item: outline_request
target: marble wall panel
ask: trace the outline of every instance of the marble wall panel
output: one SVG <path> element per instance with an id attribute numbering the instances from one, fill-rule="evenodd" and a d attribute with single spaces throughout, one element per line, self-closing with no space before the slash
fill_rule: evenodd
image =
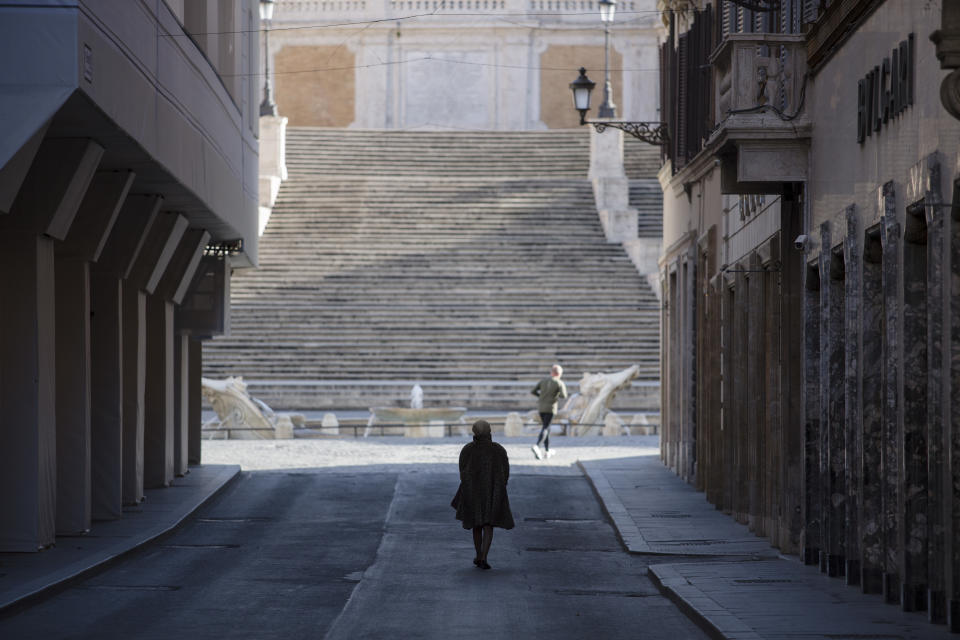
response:
<path id="1" fill-rule="evenodd" d="M 861 537 L 861 586 L 865 593 L 880 593 L 882 589 L 882 577 L 884 565 L 883 522 L 882 516 L 883 498 L 882 490 L 883 474 L 883 335 L 884 329 L 882 275 L 882 250 L 880 244 L 880 230 L 878 226 L 865 233 L 862 269 L 861 330 L 861 383 L 862 457 L 860 469 L 860 487 L 859 518 Z"/>
<path id="2" fill-rule="evenodd" d="M 900 393 L 902 375 L 901 366 L 901 324 L 900 320 L 901 232 L 896 217 L 894 184 L 890 182 L 882 186 L 881 209 L 883 213 L 881 242 L 883 259 L 882 278 L 884 317 L 883 369 L 884 376 L 883 431 L 883 476 L 882 509 L 884 540 L 884 564 L 883 593 L 887 602 L 899 602 L 902 571 L 899 554 L 901 524 L 899 515 L 902 508 L 900 486 L 900 466 L 902 443 L 902 423 L 899 417 L 901 408 Z"/>
<path id="3" fill-rule="evenodd" d="M 927 335 L 927 265 L 926 222 L 923 216 L 923 206 L 908 210 L 904 231 L 903 254 L 903 322 L 902 326 L 903 362 L 902 458 L 901 462 L 903 502 L 901 540 L 904 573 L 901 577 L 901 604 L 905 611 L 926 609 L 927 569 L 927 394 L 928 372 Z"/>
<path id="4" fill-rule="evenodd" d="M 845 572 L 847 584 L 860 584 L 860 541 L 862 533 L 859 517 L 862 449 L 862 420 L 860 392 L 861 358 L 860 354 L 862 251 L 860 242 L 859 217 L 855 206 L 851 205 L 845 211 L 847 229 L 843 245 L 844 277 L 844 386 L 844 444 L 845 460 L 844 467 L 847 505 L 844 523 L 846 564 Z"/>
<path id="5" fill-rule="evenodd" d="M 945 564 L 942 560 L 946 550 L 945 530 L 946 520 L 946 468 L 944 456 L 947 433 L 945 429 L 945 351 L 943 347 L 944 329 L 944 271 L 945 245 L 943 208 L 939 188 L 927 190 L 924 200 L 924 211 L 927 229 L 927 346 L 928 366 L 927 389 L 927 587 L 927 606 L 928 618 L 931 622 L 942 623 L 946 621 L 946 603 Z M 939 165 L 933 165 L 932 170 L 936 175 L 929 183 L 939 185 Z"/>
<path id="6" fill-rule="evenodd" d="M 820 394 L 821 382 L 820 373 L 821 311 L 819 267 L 808 265 L 804 272 L 805 297 L 804 306 L 804 413 L 805 417 L 804 432 L 804 463 L 802 556 L 805 564 L 818 564 L 823 546 L 821 495 L 821 427 Z"/>
<path id="7" fill-rule="evenodd" d="M 949 303 L 948 307 L 950 344 L 948 357 L 949 361 L 949 422 L 948 453 L 947 457 L 949 498 L 947 506 L 949 515 L 947 524 L 950 533 L 946 541 L 949 548 L 945 555 L 947 559 L 947 605 L 948 627 L 953 632 L 960 632 L 960 204 L 960 182 L 954 186 L 952 211 L 949 220 L 948 240 L 949 244 Z"/>

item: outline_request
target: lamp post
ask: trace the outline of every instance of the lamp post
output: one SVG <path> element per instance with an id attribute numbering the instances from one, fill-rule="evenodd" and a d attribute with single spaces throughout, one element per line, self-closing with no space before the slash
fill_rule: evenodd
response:
<path id="1" fill-rule="evenodd" d="M 591 124 L 599 134 L 609 127 L 623 131 L 643 141 L 653 145 L 662 145 L 666 143 L 667 137 L 666 124 L 661 122 L 640 121 L 636 122 L 631 121 L 601 120 L 593 121 L 587 120 L 585 116 L 590 107 L 590 96 L 595 84 L 586 75 L 586 69 L 582 67 L 579 70 L 579 75 L 569 86 L 573 93 L 574 107 L 580 114 L 580 125 Z M 604 105 L 597 109 L 601 116 Z M 609 82 L 607 82 L 607 92 L 609 87 Z M 612 114 L 612 105 L 608 105 L 611 109 Z"/>
<path id="2" fill-rule="evenodd" d="M 269 68 L 270 59 L 269 56 L 269 27 L 273 15 L 275 0 L 260 0 L 259 5 L 260 20 L 265 22 L 264 35 L 264 53 L 265 57 L 264 62 L 265 75 L 264 92 L 264 97 L 260 107 L 260 116 L 278 116 L 277 106 L 272 97 L 272 86 Z"/>
<path id="3" fill-rule="evenodd" d="M 605 70 L 604 101 L 598 108 L 598 116 L 602 118 L 614 118 L 616 114 L 616 107 L 612 100 L 612 90 L 610 78 L 609 61 L 609 46 L 610 26 L 614 20 L 616 5 L 616 0 L 599 0 L 600 16 L 604 25 L 605 41 L 605 46 L 604 50 L 605 58 Z"/>

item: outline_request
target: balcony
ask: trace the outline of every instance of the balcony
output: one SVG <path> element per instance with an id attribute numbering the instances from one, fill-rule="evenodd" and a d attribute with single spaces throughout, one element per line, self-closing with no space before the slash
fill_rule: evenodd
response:
<path id="1" fill-rule="evenodd" d="M 805 110 L 804 99 L 807 70 L 804 36 L 791 34 L 738 33 L 728 35 L 710 58 L 713 72 L 715 128 L 705 146 L 721 159 L 723 193 L 770 193 L 773 184 L 805 181 L 807 177 L 807 152 L 811 126 Z"/>

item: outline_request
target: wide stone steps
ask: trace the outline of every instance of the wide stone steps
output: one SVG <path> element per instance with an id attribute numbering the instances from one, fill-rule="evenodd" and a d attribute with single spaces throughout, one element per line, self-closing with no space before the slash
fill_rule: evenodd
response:
<path id="1" fill-rule="evenodd" d="M 410 387 L 417 381 L 424 387 L 426 404 L 526 410 L 534 405 L 528 389 L 556 360 L 564 364 L 572 391 L 582 373 L 640 365 L 642 381 L 617 398 L 619 408 L 653 410 L 658 406 L 659 304 L 620 246 L 607 244 L 599 224 L 589 180 L 589 134 L 587 130 L 530 132 L 397 132 L 289 128 L 287 144 L 289 180 L 283 184 L 260 247 L 260 270 L 236 271 L 232 280 L 232 334 L 205 343 L 204 370 L 207 376 L 243 375 L 252 393 L 278 409 L 352 409 L 408 403 Z M 659 153 L 651 147 L 627 144 L 626 168 L 631 181 L 631 203 L 640 210 L 640 235 L 660 234 Z"/>
<path id="2" fill-rule="evenodd" d="M 472 169 L 482 169 L 485 176 L 499 175 L 496 169 L 505 165 L 522 172 L 523 176 L 566 173 L 564 177 L 583 178 L 589 166 L 589 131 L 587 127 L 565 131 L 519 132 L 500 133 L 496 132 L 390 132 L 353 130 L 349 132 L 351 145 L 344 145 L 343 129 L 292 128 L 288 129 L 287 154 L 297 159 L 296 167 L 333 166 L 340 173 L 347 173 L 355 165 L 363 175 L 369 175 L 379 169 L 393 176 L 408 170 L 415 175 L 424 175 L 429 168 L 442 169 L 456 167 L 455 175 L 463 175 Z M 661 165 L 659 148 L 626 140 L 624 146 L 626 174 L 631 178 L 654 178 Z"/>

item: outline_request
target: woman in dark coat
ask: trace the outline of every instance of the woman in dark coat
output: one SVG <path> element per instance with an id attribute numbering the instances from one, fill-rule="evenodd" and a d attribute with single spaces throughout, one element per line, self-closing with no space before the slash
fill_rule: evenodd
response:
<path id="1" fill-rule="evenodd" d="M 507 495 L 507 484 L 509 476 L 509 463 L 507 453 L 502 446 L 492 441 L 490 426 L 485 420 L 478 420 L 473 424 L 474 441 L 464 446 L 459 456 L 459 466 L 461 483 L 451 505 L 456 509 L 456 518 L 461 521 L 465 529 L 472 529 L 476 553 L 474 564 L 483 569 L 490 569 L 487 558 L 493 535 L 493 526 L 510 529 L 515 526 Z"/>

